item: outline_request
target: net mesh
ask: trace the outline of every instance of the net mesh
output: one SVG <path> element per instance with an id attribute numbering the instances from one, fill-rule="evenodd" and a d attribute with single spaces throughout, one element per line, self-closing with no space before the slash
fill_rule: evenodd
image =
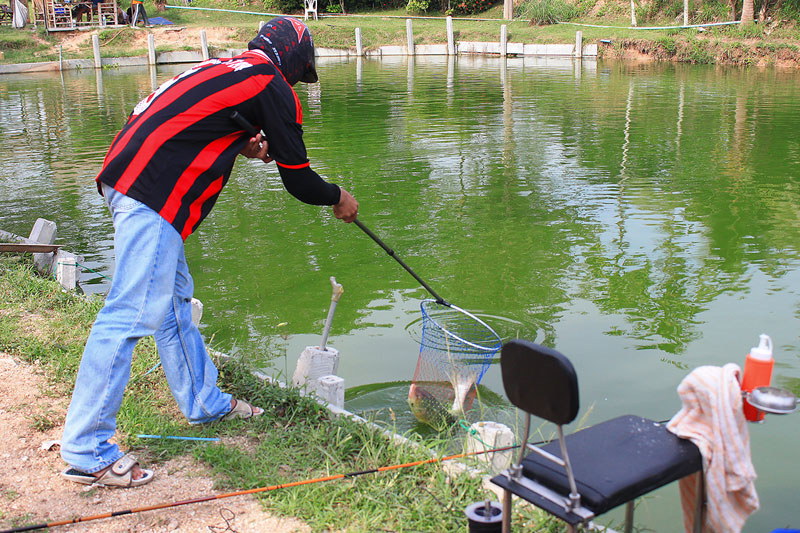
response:
<path id="1" fill-rule="evenodd" d="M 464 310 L 432 300 L 424 300 L 421 304 L 423 320 L 423 329 L 418 362 L 409 392 L 409 404 L 416 417 L 421 421 L 438 429 L 451 424 L 470 409 L 474 400 L 477 386 L 501 346 L 501 340 L 497 333 L 483 321 Z"/>

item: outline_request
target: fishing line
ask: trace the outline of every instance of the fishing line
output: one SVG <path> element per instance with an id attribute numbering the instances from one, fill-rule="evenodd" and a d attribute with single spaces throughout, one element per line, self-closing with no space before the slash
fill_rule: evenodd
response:
<path id="1" fill-rule="evenodd" d="M 222 499 L 237 496 L 273 491 L 281 489 L 355 477 L 367 474 L 383 472 L 442 462 L 471 456 L 510 450 L 519 447 L 519 444 L 495 449 L 460 453 L 438 458 L 434 458 L 358 471 L 291 482 L 269 486 L 173 502 L 164 503 L 95 515 L 14 528 L 0 531 L 0 533 L 18 533 L 101 519 L 127 515 L 147 511 L 156 510 Z"/>

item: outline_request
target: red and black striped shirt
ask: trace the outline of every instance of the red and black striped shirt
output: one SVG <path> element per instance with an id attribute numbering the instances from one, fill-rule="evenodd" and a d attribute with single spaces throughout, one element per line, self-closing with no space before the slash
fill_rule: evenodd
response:
<path id="1" fill-rule="evenodd" d="M 207 60 L 166 82 L 136 106 L 122 130 L 116 136 L 105 158 L 103 167 L 96 179 L 145 204 L 171 223 L 185 240 L 210 212 L 229 177 L 236 157 L 250 137 L 231 118 L 234 109 L 264 131 L 271 156 L 275 159 L 285 183 L 287 171 L 300 169 L 316 177 L 315 187 L 323 186 L 323 200 L 308 203 L 334 204 L 338 202 L 338 187 L 323 181 L 310 169 L 302 134 L 302 108 L 295 92 L 265 54 L 259 50 L 251 50 L 233 58 Z"/>

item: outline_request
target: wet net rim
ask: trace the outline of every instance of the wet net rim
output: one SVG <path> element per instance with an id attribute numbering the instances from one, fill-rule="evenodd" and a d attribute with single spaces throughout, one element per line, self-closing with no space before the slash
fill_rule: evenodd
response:
<path id="1" fill-rule="evenodd" d="M 430 320 L 441 330 L 451 337 L 476 349 L 490 353 L 498 352 L 502 344 L 502 340 L 497 332 L 485 322 L 473 314 L 455 305 L 447 303 L 443 303 L 432 299 L 426 299 L 421 302 L 420 306 L 423 316 Z M 425 307 L 426 303 L 441 305 L 462 313 L 479 323 L 494 335 L 498 342 L 492 347 L 482 346 L 466 340 L 450 331 L 438 322 L 433 314 L 426 311 Z"/>

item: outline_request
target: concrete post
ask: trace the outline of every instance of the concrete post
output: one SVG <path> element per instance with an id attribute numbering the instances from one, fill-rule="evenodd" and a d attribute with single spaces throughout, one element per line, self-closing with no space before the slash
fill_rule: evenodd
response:
<path id="1" fill-rule="evenodd" d="M 412 20 L 407 18 L 406 22 L 407 44 L 408 51 L 408 55 L 412 56 L 415 55 L 414 39 L 413 35 Z"/>
<path id="2" fill-rule="evenodd" d="M 148 64 L 152 65 L 156 65 L 156 57 L 154 40 L 154 36 L 151 32 L 148 35 Z"/>
<path id="3" fill-rule="evenodd" d="M 474 423 L 470 427 L 466 450 L 469 453 L 513 446 L 514 442 L 514 434 L 508 426 L 496 422 L 487 421 Z M 498 473 L 510 466 L 512 461 L 512 450 L 504 450 L 506 451 L 481 454 L 475 457 L 489 464 L 491 472 Z"/>
<path id="4" fill-rule="evenodd" d="M 42 218 L 36 220 L 29 237 L 29 242 L 33 243 L 48 244 L 54 244 L 57 233 L 57 227 L 56 223 Z M 33 258 L 34 264 L 37 270 L 41 273 L 47 275 L 51 273 L 53 269 L 54 254 L 50 253 L 34 253 Z"/>
<path id="5" fill-rule="evenodd" d="M 208 60 L 209 58 L 208 43 L 206 31 L 202 30 L 200 34 L 202 56 L 203 60 Z"/>
<path id="6" fill-rule="evenodd" d="M 683 5 L 684 6 L 683 13 L 683 23 L 686 27 L 689 23 L 689 0 L 684 0 Z"/>
<path id="7" fill-rule="evenodd" d="M 94 65 L 96 69 L 102 68 L 102 64 L 100 52 L 99 36 L 95 31 L 92 35 L 92 42 L 94 58 Z"/>
<path id="8" fill-rule="evenodd" d="M 448 42 L 447 47 L 447 55 L 455 55 L 454 31 L 453 28 L 453 21 L 451 16 L 447 16 L 446 20 L 447 32 L 447 38 Z"/>
<path id="9" fill-rule="evenodd" d="M 503 17 L 506 20 L 513 20 L 513 0 L 504 0 L 504 4 Z"/>
<path id="10" fill-rule="evenodd" d="M 581 59 L 582 57 L 582 31 L 577 31 L 576 33 L 575 52 L 574 54 L 576 58 Z"/>
<path id="11" fill-rule="evenodd" d="M 335 375 L 328 375 L 320 377 L 316 381 L 316 385 L 314 391 L 319 397 L 332 405 L 342 410 L 344 406 L 344 396 L 345 390 L 344 383 L 344 379 Z"/>
<path id="12" fill-rule="evenodd" d="M 56 279 L 63 288 L 67 290 L 75 290 L 78 284 L 79 270 L 78 261 L 84 259 L 71 253 L 59 250 L 56 256 L 56 267 L 55 271 Z"/>
<path id="13" fill-rule="evenodd" d="M 328 375 L 336 374 L 338 368 L 339 356 L 339 351 L 327 345 L 325 351 L 316 346 L 307 346 L 299 357 L 292 379 L 292 384 L 299 388 L 306 386 L 315 387 L 317 378 Z"/>
<path id="14" fill-rule="evenodd" d="M 261 20 L 259 23 L 259 33 L 260 31 L 266 23 L 266 21 Z"/>
<path id="15" fill-rule="evenodd" d="M 363 54 L 361 35 L 361 29 L 357 27 L 355 30 L 356 52 L 358 56 L 362 56 Z"/>
<path id="16" fill-rule="evenodd" d="M 501 25 L 500 40 L 500 53 L 501 57 L 507 57 L 507 25 L 503 24 Z"/>

